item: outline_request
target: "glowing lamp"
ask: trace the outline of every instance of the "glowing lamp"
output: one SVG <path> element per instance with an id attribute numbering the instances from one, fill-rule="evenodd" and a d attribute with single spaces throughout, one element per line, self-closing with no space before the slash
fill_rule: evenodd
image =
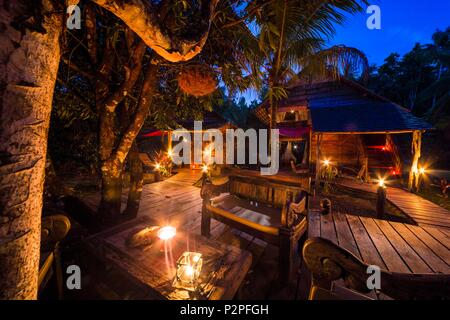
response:
<path id="1" fill-rule="evenodd" d="M 158 238 L 165 241 L 168 240 L 172 239 L 176 234 L 176 228 L 171 226 L 167 226 L 160 228 L 157 233 Z"/>
<path id="2" fill-rule="evenodd" d="M 208 167 L 206 164 L 202 166 L 202 172 L 207 173 L 208 171 Z"/>
<path id="3" fill-rule="evenodd" d="M 195 252 L 184 252 L 177 261 L 176 266 L 176 275 L 174 280 L 173 287 L 180 288 L 191 291 L 195 291 L 197 287 L 198 282 L 202 267 L 202 254 Z"/>
<path id="4" fill-rule="evenodd" d="M 385 180 L 382 178 L 380 178 L 378 184 L 379 187 L 385 187 Z"/>
<path id="5" fill-rule="evenodd" d="M 294 149 L 297 149 L 297 145 L 294 145 Z"/>
<path id="6" fill-rule="evenodd" d="M 419 173 L 423 175 L 426 171 L 425 168 L 423 168 L 423 167 L 419 169 Z"/>
<path id="7" fill-rule="evenodd" d="M 330 165 L 330 161 L 327 159 L 323 161 L 324 165 L 328 167 Z"/>
<path id="8" fill-rule="evenodd" d="M 167 153 L 170 158 L 171 156 L 172 158 L 173 154 L 172 150 L 168 150 L 168 151 Z"/>
<path id="9" fill-rule="evenodd" d="M 160 170 L 161 166 L 159 163 L 156 163 L 155 166 L 155 170 L 158 170 L 156 171 Z"/>

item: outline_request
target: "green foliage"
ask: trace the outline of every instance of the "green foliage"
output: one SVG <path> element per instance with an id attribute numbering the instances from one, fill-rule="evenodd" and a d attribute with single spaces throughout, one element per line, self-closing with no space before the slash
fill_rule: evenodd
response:
<path id="1" fill-rule="evenodd" d="M 443 31 L 438 31 L 433 34 L 433 44 L 416 44 L 413 49 L 402 57 L 396 53 L 393 53 L 385 59 L 384 64 L 377 68 L 373 69 L 369 84 L 371 89 L 384 96 L 410 109 L 418 116 L 426 116 L 431 122 L 437 122 L 446 112 L 450 106 L 449 94 L 450 90 L 450 27 Z"/>
<path id="2" fill-rule="evenodd" d="M 161 150 L 157 152 L 156 151 L 153 157 L 153 161 L 155 165 L 155 171 L 159 172 L 163 177 L 167 177 L 171 175 L 172 173 L 172 160 L 166 152 L 162 150 Z"/>

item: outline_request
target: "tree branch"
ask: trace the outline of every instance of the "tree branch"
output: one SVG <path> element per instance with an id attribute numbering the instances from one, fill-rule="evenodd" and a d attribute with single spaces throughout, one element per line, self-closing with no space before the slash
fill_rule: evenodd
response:
<path id="1" fill-rule="evenodd" d="M 108 160 L 109 163 L 113 163 L 113 167 L 122 165 L 126 158 L 134 140 L 141 129 L 148 114 L 151 104 L 152 96 L 155 90 L 155 86 L 157 79 L 157 74 L 158 66 L 156 65 L 150 64 L 146 72 L 136 112 L 130 124 L 121 138 L 117 149 L 113 152 Z"/>
<path id="2" fill-rule="evenodd" d="M 157 15 L 157 10 L 152 7 L 150 1 L 140 0 L 119 1 L 117 0 L 91 0 L 118 17 L 131 29 L 151 48 L 159 55 L 170 62 L 188 61 L 200 53 L 207 39 L 218 0 L 209 0 L 204 5 L 202 1 L 202 6 L 208 6 L 208 10 L 201 10 L 208 13 L 207 19 L 208 23 L 205 30 L 200 30 L 198 38 L 194 40 L 186 39 L 173 39 L 161 29 Z"/>
<path id="3" fill-rule="evenodd" d="M 131 56 L 130 63 L 124 67 L 125 71 L 125 76 L 121 86 L 113 93 L 109 97 L 105 99 L 103 103 L 102 108 L 106 108 L 110 112 L 114 112 L 117 106 L 123 99 L 133 88 L 138 78 L 142 68 L 142 60 L 146 49 L 146 45 L 143 41 L 139 41 Z"/>

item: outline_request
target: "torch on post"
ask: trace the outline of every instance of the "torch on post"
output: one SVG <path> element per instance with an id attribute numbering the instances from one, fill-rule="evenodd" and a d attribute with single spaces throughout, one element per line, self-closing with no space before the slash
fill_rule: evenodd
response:
<path id="1" fill-rule="evenodd" d="M 380 178 L 378 183 L 377 194 L 377 205 L 376 203 L 377 218 L 382 219 L 384 218 L 385 213 L 386 193 L 386 188 L 384 179 Z"/>

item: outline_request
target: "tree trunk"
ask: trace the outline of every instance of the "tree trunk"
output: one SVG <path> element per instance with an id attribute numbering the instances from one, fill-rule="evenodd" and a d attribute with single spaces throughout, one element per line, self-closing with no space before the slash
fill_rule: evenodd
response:
<path id="1" fill-rule="evenodd" d="M 139 152 L 138 147 L 136 142 L 134 141 L 130 150 L 128 157 L 128 162 L 130 174 L 130 183 L 127 204 L 124 214 L 127 218 L 132 218 L 136 217 L 139 209 L 140 200 L 142 191 L 143 183 L 143 170 L 142 163 L 139 157 Z"/>
<path id="2" fill-rule="evenodd" d="M 0 96 L 1 100 L 0 119 L 0 264 L 0 299 L 37 299 L 41 215 L 48 132 L 53 91 L 59 63 L 60 53 L 59 39 L 62 28 L 63 17 L 54 13 L 59 10 L 53 6 L 51 0 L 45 0 L 41 2 L 0 0 L 1 13 L 0 18 Z"/>
<path id="3" fill-rule="evenodd" d="M 99 216 L 103 223 L 107 223 L 108 221 L 113 222 L 114 219 L 120 215 L 121 205 L 122 182 L 121 175 L 121 168 L 119 164 L 108 161 L 114 147 L 115 141 L 115 114 L 103 108 L 100 112 L 100 137 L 99 146 L 100 150 L 101 170 L 102 183 L 101 194 L 101 200 L 99 210 Z"/>

